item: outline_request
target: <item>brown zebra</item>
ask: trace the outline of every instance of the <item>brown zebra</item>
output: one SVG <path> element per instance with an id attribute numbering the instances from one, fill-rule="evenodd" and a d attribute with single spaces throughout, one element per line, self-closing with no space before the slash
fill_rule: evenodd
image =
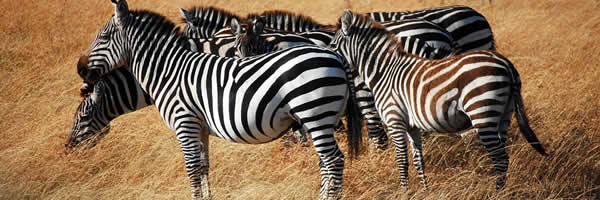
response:
<path id="1" fill-rule="evenodd" d="M 406 142 L 408 138 L 412 146 L 414 162 L 423 185 L 426 186 L 421 148 L 421 136 L 418 130 L 446 133 L 457 132 L 472 127 L 476 130 L 485 148 L 489 153 L 493 161 L 496 173 L 500 176 L 496 182 L 498 188 L 504 188 L 508 163 L 508 156 L 505 150 L 506 133 L 514 110 L 521 131 L 529 143 L 541 154 L 546 154 L 535 134 L 529 126 L 521 96 L 521 82 L 518 73 L 510 61 L 496 51 L 482 50 L 438 60 L 424 59 L 405 52 L 400 42 L 380 24 L 363 15 L 356 15 L 347 9 L 341 19 L 340 27 L 330 45 L 348 61 L 351 66 L 356 66 L 358 72 L 374 95 L 377 108 L 396 148 L 397 162 L 401 172 L 401 185 L 408 186 L 408 166 Z"/>

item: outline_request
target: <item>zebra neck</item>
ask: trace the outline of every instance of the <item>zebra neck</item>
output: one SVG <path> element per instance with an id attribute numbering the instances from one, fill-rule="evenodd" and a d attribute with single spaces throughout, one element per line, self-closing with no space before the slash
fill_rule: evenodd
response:
<path id="1" fill-rule="evenodd" d="M 102 98 L 104 102 L 102 108 L 104 112 L 104 116 L 109 122 L 116 118 L 120 116 L 134 111 L 138 109 L 135 105 L 137 105 L 137 102 L 132 102 L 131 99 L 127 95 L 129 94 L 119 94 L 115 91 L 109 88 L 111 87 L 106 87 L 105 92 Z"/>
<path id="2" fill-rule="evenodd" d="M 155 89 L 160 88 L 159 85 L 167 81 L 174 81 L 179 80 L 177 76 L 182 68 L 189 59 L 193 52 L 189 50 L 189 44 L 185 37 L 182 37 L 173 33 L 160 33 L 150 32 L 143 38 L 129 35 L 128 41 L 131 41 L 130 46 L 131 54 L 129 66 L 131 66 L 131 72 L 138 81 L 141 86 L 152 98 L 156 99 L 155 93 Z M 129 32 L 136 32 L 137 31 L 127 31 Z"/>
<path id="3" fill-rule="evenodd" d="M 358 55 L 353 55 L 354 60 L 358 60 L 358 71 L 360 75 L 370 88 L 373 88 L 375 84 L 385 76 L 390 76 L 386 73 L 397 73 L 397 72 L 415 67 L 419 63 L 428 62 L 425 60 L 412 54 L 408 54 L 402 50 L 401 43 L 394 39 L 388 38 L 384 35 L 375 39 L 364 41 L 362 46 L 363 48 L 353 52 Z"/>

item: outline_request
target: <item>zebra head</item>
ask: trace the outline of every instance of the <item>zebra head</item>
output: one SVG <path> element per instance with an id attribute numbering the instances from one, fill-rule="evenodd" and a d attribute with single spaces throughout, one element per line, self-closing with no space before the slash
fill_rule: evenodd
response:
<path id="1" fill-rule="evenodd" d="M 346 9 L 343 15 L 340 19 L 340 23 L 338 26 L 338 30 L 330 43 L 329 47 L 344 57 L 350 66 L 352 66 L 352 70 L 356 70 L 356 66 L 360 66 L 359 59 L 361 59 L 364 52 L 370 52 L 373 54 L 385 50 L 369 49 L 374 45 L 371 43 L 380 42 L 377 37 L 381 37 L 382 34 L 390 34 L 382 25 L 365 16 L 353 14 L 350 10 Z M 388 45 L 389 50 L 396 48 L 402 48 L 401 42 L 395 42 L 392 47 Z M 393 35 L 392 38 L 396 38 Z M 367 60 L 365 57 L 363 60 Z"/>
<path id="2" fill-rule="evenodd" d="M 104 81 L 99 81 L 94 84 L 92 94 L 85 94 L 85 96 L 75 112 L 73 126 L 70 134 L 65 145 L 67 150 L 72 150 L 82 144 L 86 144 L 86 146 L 90 148 L 96 145 L 98 141 L 104 137 L 104 135 L 108 133 L 110 129 L 109 121 L 104 112 L 105 96 L 104 92 L 106 88 Z"/>
<path id="3" fill-rule="evenodd" d="M 350 34 L 350 29 L 349 27 L 352 22 L 353 18 L 353 14 L 350 10 L 346 9 L 345 8 L 343 16 L 340 19 L 340 24 L 338 24 L 338 30 L 335 34 L 329 45 L 330 49 L 334 50 L 335 51 L 344 57 L 350 66 L 355 66 L 351 59 L 348 59 L 350 54 L 349 49 L 344 46 L 347 42 L 348 37 Z"/>
<path id="4" fill-rule="evenodd" d="M 129 12 L 126 0 L 122 0 L 116 3 L 116 0 L 112 0 L 112 2 L 115 7 L 115 14 L 102 28 L 97 35 L 95 39 L 85 53 L 80 58 L 77 65 L 78 74 L 87 82 L 93 83 L 100 79 L 101 76 L 107 73 L 116 67 L 127 64 L 129 56 L 124 52 L 129 52 L 127 43 L 125 40 L 125 31 L 123 31 L 123 26 L 127 21 L 129 16 Z"/>
<path id="5" fill-rule="evenodd" d="M 180 12 L 182 16 L 182 21 L 186 24 L 183 28 L 183 34 L 187 37 L 191 39 L 207 39 L 215 37 L 228 36 L 232 36 L 231 31 L 227 25 L 229 24 L 232 19 L 241 19 L 237 15 L 221 9 L 212 7 L 205 8 L 201 7 L 199 8 L 192 8 L 190 12 L 182 8 L 179 8 Z"/>
<path id="6" fill-rule="evenodd" d="M 264 38 L 259 36 L 264 32 L 264 23 L 263 18 L 257 17 L 247 24 L 246 32 L 244 34 L 242 26 L 237 19 L 232 19 L 231 28 L 235 35 L 234 47 L 236 50 L 235 57 L 240 58 L 262 54 L 267 53 L 271 51 L 268 44 Z"/>

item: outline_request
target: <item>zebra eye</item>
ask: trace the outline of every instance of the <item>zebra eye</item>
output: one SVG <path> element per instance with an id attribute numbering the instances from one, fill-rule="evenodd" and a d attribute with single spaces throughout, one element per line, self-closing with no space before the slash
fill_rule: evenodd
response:
<path id="1" fill-rule="evenodd" d="M 108 34 L 100 34 L 98 38 L 101 40 L 109 40 L 110 39 L 110 35 Z"/>

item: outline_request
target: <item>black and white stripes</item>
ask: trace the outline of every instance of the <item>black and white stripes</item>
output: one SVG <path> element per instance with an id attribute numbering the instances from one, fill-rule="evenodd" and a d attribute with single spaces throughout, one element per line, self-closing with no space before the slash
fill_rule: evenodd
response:
<path id="1" fill-rule="evenodd" d="M 479 13 L 470 7 L 464 6 L 449 6 L 447 7 L 443 7 L 426 9 L 414 11 L 394 12 L 377 12 L 367 13 L 368 16 L 379 22 L 385 22 L 412 19 L 423 19 L 434 23 L 445 29 L 450 33 L 457 44 L 458 54 L 470 51 L 487 49 L 494 50 L 495 46 L 493 34 L 490 26 L 486 19 Z"/>
<path id="2" fill-rule="evenodd" d="M 344 156 L 340 151 L 332 133 L 344 108 L 348 106 L 347 116 L 350 124 L 354 125 L 349 134 L 350 152 L 357 152 L 360 129 L 356 110 L 349 91 L 352 87 L 348 78 L 349 72 L 341 57 L 329 49 L 311 46 L 296 47 L 260 56 L 239 60 L 189 51 L 187 39 L 177 32 L 173 24 L 160 15 L 146 11 L 129 11 L 126 2 L 122 0 L 116 4 L 115 14 L 101 30 L 85 55 L 81 57 L 78 67 L 81 76 L 90 83 L 96 83 L 100 76 L 123 64 L 131 68 L 132 73 L 144 89 L 154 100 L 163 119 L 170 128 L 175 130 L 182 149 L 195 198 L 200 197 L 206 198 L 210 196 L 208 181 L 208 134 L 234 142 L 255 144 L 268 142 L 277 138 L 295 122 L 310 135 L 320 159 L 322 176 L 321 199 L 337 199 L 341 193 Z"/>

